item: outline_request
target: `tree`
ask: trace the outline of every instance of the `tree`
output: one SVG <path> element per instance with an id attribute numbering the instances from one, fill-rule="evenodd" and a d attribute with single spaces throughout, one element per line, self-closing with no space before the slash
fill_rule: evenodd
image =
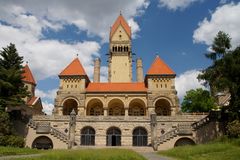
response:
<path id="1" fill-rule="evenodd" d="M 209 91 L 205 90 L 201 89 L 203 88 L 199 88 L 195 90 L 192 89 L 186 92 L 186 96 L 185 94 L 182 104 L 181 110 L 184 112 L 208 112 L 213 108 L 215 107 L 214 100 L 210 95 Z"/>
<path id="2" fill-rule="evenodd" d="M 2 51 L 0 51 L 0 110 L 4 111 L 7 106 L 17 106 L 23 104 L 24 102 L 22 98 L 26 97 L 28 94 L 27 90 L 24 86 L 24 84 L 22 80 L 22 74 L 23 70 L 22 69 L 23 57 L 19 56 L 14 44 L 10 43 L 10 45 L 5 48 L 4 47 Z"/>
<path id="3" fill-rule="evenodd" d="M 202 73 L 197 77 L 200 79 L 205 81 L 205 85 L 210 85 L 212 95 L 214 96 L 217 92 L 227 91 L 230 93 L 231 97 L 230 104 L 225 108 L 223 108 L 223 110 L 227 110 L 230 114 L 228 114 L 232 117 L 229 117 L 231 120 L 240 118 L 240 46 L 233 50 L 229 50 L 231 49 L 231 39 L 228 34 L 225 33 L 221 31 L 215 36 L 211 49 L 213 51 L 207 54 L 206 53 L 206 57 L 212 60 L 212 65 L 202 71 Z"/>

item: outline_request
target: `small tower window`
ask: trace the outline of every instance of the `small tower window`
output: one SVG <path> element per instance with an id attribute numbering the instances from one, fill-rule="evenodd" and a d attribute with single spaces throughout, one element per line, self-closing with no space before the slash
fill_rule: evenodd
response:
<path id="1" fill-rule="evenodd" d="M 75 88 L 77 88 L 77 85 L 75 85 Z"/>
<path id="2" fill-rule="evenodd" d="M 165 84 L 165 88 L 167 88 L 167 84 Z"/>
<path id="3" fill-rule="evenodd" d="M 67 85 L 67 89 L 69 86 L 70 85 Z"/>
<path id="4" fill-rule="evenodd" d="M 156 84 L 156 88 L 158 88 L 158 84 Z"/>

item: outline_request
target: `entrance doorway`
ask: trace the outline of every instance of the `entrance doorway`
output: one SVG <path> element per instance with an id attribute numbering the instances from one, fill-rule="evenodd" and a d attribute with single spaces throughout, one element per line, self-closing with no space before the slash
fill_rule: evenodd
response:
<path id="1" fill-rule="evenodd" d="M 121 146 L 121 133 L 120 129 L 119 129 L 115 127 L 112 127 L 107 130 L 107 135 L 106 139 L 107 143 L 106 142 L 107 146 Z"/>

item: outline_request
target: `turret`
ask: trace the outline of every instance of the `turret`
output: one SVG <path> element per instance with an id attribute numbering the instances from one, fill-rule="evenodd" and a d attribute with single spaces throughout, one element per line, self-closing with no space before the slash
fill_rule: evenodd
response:
<path id="1" fill-rule="evenodd" d="M 100 58 L 96 58 L 94 62 L 94 71 L 93 82 L 100 82 L 100 72 L 101 62 Z"/>

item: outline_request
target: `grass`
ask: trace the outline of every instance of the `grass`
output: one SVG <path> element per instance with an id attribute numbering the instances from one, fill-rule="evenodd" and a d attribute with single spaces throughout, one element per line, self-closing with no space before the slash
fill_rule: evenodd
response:
<path id="1" fill-rule="evenodd" d="M 0 158 L 1 156 L 16 155 L 20 155 L 31 154 L 35 154 L 43 152 L 43 151 L 35 149 L 26 148 L 22 148 L 8 147 L 4 147 L 0 146 Z"/>
<path id="2" fill-rule="evenodd" d="M 176 147 L 176 148 L 170 150 L 157 152 L 161 155 L 162 155 L 174 158 L 177 160 L 240 160 L 240 139 L 235 139 L 231 140 L 227 139 L 222 139 L 206 144 L 204 144 L 193 146 Z"/>
<path id="3" fill-rule="evenodd" d="M 44 151 L 42 155 L 37 157 L 23 158 L 18 158 L 18 160 L 63 160 L 63 159 L 66 160 L 146 160 L 145 158 L 133 151 L 125 149 L 83 149 L 79 150 L 50 150 L 45 152 Z"/>

